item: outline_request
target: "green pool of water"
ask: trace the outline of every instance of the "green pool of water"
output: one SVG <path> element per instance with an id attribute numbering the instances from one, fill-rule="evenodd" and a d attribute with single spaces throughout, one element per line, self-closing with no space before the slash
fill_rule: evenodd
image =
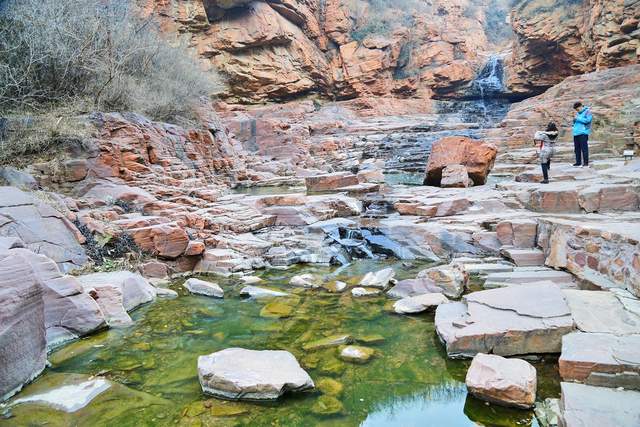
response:
<path id="1" fill-rule="evenodd" d="M 333 294 L 324 291 L 293 289 L 286 284 L 292 275 L 307 272 L 324 275 L 328 280 L 339 279 L 353 284 L 367 271 L 389 265 L 379 262 L 360 262 L 345 268 L 310 268 L 263 272 L 264 285 L 284 289 L 292 295 L 277 300 L 294 308 L 289 318 L 264 317 L 264 308 L 271 300 L 242 299 L 238 294 L 242 285 L 233 279 L 217 279 L 226 291 L 224 301 L 183 293 L 179 282 L 173 286 L 181 295 L 173 300 L 160 300 L 134 312 L 135 326 L 108 330 L 69 345 L 49 356 L 52 366 L 33 384 L 27 387 L 18 397 L 51 388 L 76 374 L 100 375 L 118 384 L 72 415 L 32 403 L 12 407 L 13 418 L 0 421 L 0 425 L 25 426 L 47 425 L 126 426 L 400 426 L 471 426 L 477 423 L 490 426 L 537 426 L 532 411 L 512 410 L 486 404 L 467 396 L 464 378 L 469 361 L 448 360 L 434 330 L 433 314 L 409 317 L 389 313 L 390 301 L 384 297 L 353 299 L 349 293 Z M 197 377 L 196 361 L 198 356 L 230 347 L 242 347 L 252 349 L 284 349 L 293 352 L 321 390 L 289 396 L 270 404 L 224 402 L 202 394 Z M 334 334 L 350 334 L 362 345 L 375 349 L 375 357 L 366 364 L 353 364 L 339 360 L 337 347 L 303 351 L 303 345 Z M 559 396 L 559 384 L 554 362 L 536 363 L 539 379 L 538 399 Z M 413 277 L 423 265 L 404 266 L 394 263 L 399 278 Z"/>

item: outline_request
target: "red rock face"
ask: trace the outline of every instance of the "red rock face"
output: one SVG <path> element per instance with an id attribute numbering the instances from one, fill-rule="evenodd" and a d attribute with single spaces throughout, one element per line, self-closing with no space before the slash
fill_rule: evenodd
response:
<path id="1" fill-rule="evenodd" d="M 433 91 L 448 93 L 470 82 L 483 60 L 483 53 L 498 50 L 488 40 L 484 30 L 486 19 L 486 6 L 478 7 L 472 0 L 417 2 L 394 9 L 393 2 L 383 10 L 373 10 L 367 1 L 321 0 L 214 1 L 210 0 L 146 0 L 145 13 L 160 15 L 165 31 L 191 34 L 192 43 L 199 55 L 228 78 L 228 89 L 224 96 L 234 102 L 253 103 L 268 100 L 283 100 L 313 92 L 343 99 L 373 95 L 418 96 L 428 99 Z M 396 18 L 392 26 L 384 23 L 390 17 Z M 495 4 L 507 4 L 502 0 L 495 0 Z"/>
<path id="2" fill-rule="evenodd" d="M 450 165 L 462 165 L 466 167 L 470 179 L 477 185 L 482 185 L 486 182 L 486 178 L 493 166 L 497 153 L 497 149 L 494 145 L 464 137 L 446 137 L 434 143 L 427 165 L 425 185 L 429 185 L 440 186 L 443 172 L 443 169 Z"/>
<path id="3" fill-rule="evenodd" d="M 606 69 L 583 75 L 570 77 L 547 91 L 543 94 L 512 105 L 511 109 L 499 128 L 491 131 L 492 139 L 503 145 L 514 147 L 530 144 L 536 130 L 544 129 L 549 121 L 554 121 L 560 130 L 560 140 L 571 140 L 572 121 L 575 113 L 572 109 L 573 103 L 579 100 L 591 107 L 594 118 L 592 140 L 600 140 L 612 143 L 619 143 L 629 136 L 635 120 L 638 120 L 634 109 L 640 96 L 640 65 L 629 65 L 621 67 Z"/>
<path id="4" fill-rule="evenodd" d="M 523 2 L 512 11 L 511 18 L 514 31 L 517 37 L 508 66 L 508 86 L 513 92 L 528 95 L 538 93 L 547 88 L 559 83 L 568 76 L 586 73 L 601 69 L 636 64 L 640 55 L 640 36 L 638 32 L 638 23 L 640 19 L 640 8 L 637 3 L 620 0 L 596 0 L 575 2 L 534 0 Z"/>

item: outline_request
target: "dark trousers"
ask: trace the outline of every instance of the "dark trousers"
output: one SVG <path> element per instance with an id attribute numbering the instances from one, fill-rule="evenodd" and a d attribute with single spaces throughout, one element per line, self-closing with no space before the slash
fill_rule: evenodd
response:
<path id="1" fill-rule="evenodd" d="M 548 173 L 550 166 L 550 160 L 546 163 L 541 163 L 541 165 L 543 176 L 544 181 L 548 181 L 549 178 Z"/>
<path id="2" fill-rule="evenodd" d="M 576 160 L 576 165 L 588 165 L 589 163 L 588 135 L 575 135 L 574 138 L 574 148 Z"/>

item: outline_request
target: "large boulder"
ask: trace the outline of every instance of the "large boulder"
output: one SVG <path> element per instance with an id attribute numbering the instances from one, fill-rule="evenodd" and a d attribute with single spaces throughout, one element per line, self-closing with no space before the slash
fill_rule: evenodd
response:
<path id="1" fill-rule="evenodd" d="M 537 386 L 537 374 L 535 368 L 529 363 L 520 359 L 508 359 L 500 356 L 480 353 L 475 356 L 467 373 L 465 382 L 470 393 L 480 399 L 495 403 L 499 405 L 523 408 L 531 408 L 535 401 Z"/>
<path id="2" fill-rule="evenodd" d="M 91 293 L 94 288 L 109 285 L 117 287 L 122 292 L 122 304 L 127 312 L 131 311 L 143 304 L 153 301 L 156 297 L 157 293 L 157 289 L 139 274 L 126 271 L 113 271 L 115 272 L 97 273 L 79 276 L 78 280 L 86 292 Z"/>
<path id="3" fill-rule="evenodd" d="M 459 298 L 462 294 L 468 281 L 468 276 L 457 264 L 452 264 L 450 265 L 437 266 L 422 271 L 417 275 L 416 280 L 423 279 L 431 280 L 439 290 L 436 292 L 441 292 L 446 296 L 452 298 Z"/>
<path id="4" fill-rule="evenodd" d="M 469 177 L 475 185 L 481 185 L 485 184 L 487 176 L 493 167 L 497 153 L 497 148 L 495 145 L 465 137 L 457 136 L 446 137 L 434 143 L 427 164 L 424 185 L 440 186 L 441 184 L 443 169 L 450 165 L 461 165 L 465 166 Z"/>
<path id="5" fill-rule="evenodd" d="M 28 249 L 14 249 L 9 252 L 13 259 L 20 259 L 28 263 L 31 267 L 34 275 L 42 286 L 43 293 L 45 322 L 47 343 L 50 348 L 63 342 L 86 335 L 105 326 L 105 317 L 98 304 L 89 294 L 85 292 L 82 286 L 75 277 L 68 275 L 63 275 L 55 262 L 46 256 L 36 254 Z"/>
<path id="6" fill-rule="evenodd" d="M 250 350 L 239 348 L 230 348 L 207 355 L 198 357 L 198 373 L 201 386 L 205 393 L 228 399 L 241 400 L 276 400 L 286 392 L 298 392 L 314 388 L 314 382 L 307 373 L 302 369 L 294 356 L 287 351 L 271 350 Z"/>
<path id="7" fill-rule="evenodd" d="M 7 252 L 1 252 L 0 258 L 0 401 L 8 398 L 36 376 L 45 368 L 46 358 L 46 347 L 43 290 L 38 279 L 34 273 L 32 266 L 23 258 L 13 256 Z"/>
<path id="8" fill-rule="evenodd" d="M 22 240 L 25 247 L 39 254 L 46 255 L 58 264 L 63 272 L 81 266 L 88 260 L 82 245 L 84 239 L 75 226 L 61 213 L 49 205 L 42 202 L 29 193 L 24 192 L 14 187 L 0 187 L 0 237 L 16 237 Z"/>
<path id="9" fill-rule="evenodd" d="M 471 357 L 478 353 L 490 353 L 504 356 L 526 354 L 559 353 L 561 349 L 561 337 L 575 329 L 571 313 L 561 289 L 554 284 L 544 284 L 528 284 L 476 292 L 464 296 L 462 302 L 455 302 L 438 306 L 435 317 L 435 324 L 438 335 L 445 344 L 449 357 Z"/>

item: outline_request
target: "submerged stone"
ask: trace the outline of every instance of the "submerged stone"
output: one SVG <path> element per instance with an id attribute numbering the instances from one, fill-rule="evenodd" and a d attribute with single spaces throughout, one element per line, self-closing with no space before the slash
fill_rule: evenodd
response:
<path id="1" fill-rule="evenodd" d="M 353 345 L 350 345 L 343 348 L 340 352 L 340 358 L 346 361 L 357 363 L 364 363 L 368 361 L 372 358 L 375 353 L 374 350 L 366 347 Z"/>
<path id="2" fill-rule="evenodd" d="M 370 288 L 356 287 L 357 288 L 353 288 L 351 292 L 354 297 L 358 297 L 375 296 L 381 294 L 382 290 Z"/>
<path id="3" fill-rule="evenodd" d="M 95 378 L 97 379 L 88 380 L 77 384 L 67 385 L 48 391 L 44 393 L 31 395 L 14 400 L 11 405 L 17 405 L 25 403 L 35 403 L 50 406 L 58 410 L 70 413 L 75 412 L 85 407 L 97 396 L 107 390 L 111 386 L 110 382 L 102 378 Z"/>
<path id="4" fill-rule="evenodd" d="M 321 378 L 316 384 L 318 389 L 324 394 L 333 396 L 337 396 L 341 394 L 344 388 L 343 384 L 333 379 L 329 378 Z"/>
<path id="5" fill-rule="evenodd" d="M 273 400 L 277 399 L 286 392 L 298 392 L 314 388 L 313 380 L 300 366 L 295 357 L 289 352 L 277 350 L 251 350 L 240 348 L 230 348 L 204 356 L 198 357 L 198 373 L 201 386 L 205 393 L 224 398 L 236 400 Z"/>
<path id="6" fill-rule="evenodd" d="M 285 318 L 290 316 L 293 311 L 293 307 L 289 305 L 279 301 L 273 301 L 264 306 L 259 314 L 263 317 L 274 318 Z"/>
<path id="7" fill-rule="evenodd" d="M 312 406 L 311 411 L 316 414 L 321 415 L 335 415 L 343 412 L 344 408 L 342 404 L 339 400 L 332 396 L 324 395 L 319 397 L 316 401 L 316 403 Z"/>
<path id="8" fill-rule="evenodd" d="M 287 293 L 267 288 L 252 286 L 244 286 L 240 292 L 240 295 L 247 296 L 255 298 L 276 297 L 287 296 Z"/>
<path id="9" fill-rule="evenodd" d="M 316 350 L 330 347 L 334 347 L 346 344 L 353 342 L 353 338 L 347 334 L 337 334 L 321 339 L 313 341 L 303 345 L 303 350 Z"/>

